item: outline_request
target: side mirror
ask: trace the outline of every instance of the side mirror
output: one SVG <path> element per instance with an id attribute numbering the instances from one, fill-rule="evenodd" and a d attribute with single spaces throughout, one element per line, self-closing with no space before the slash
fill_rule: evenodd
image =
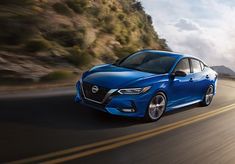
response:
<path id="1" fill-rule="evenodd" d="M 172 76 L 176 77 L 174 76 L 183 77 L 184 77 L 188 74 L 186 72 L 182 71 L 177 71 L 173 73 L 172 72 Z"/>

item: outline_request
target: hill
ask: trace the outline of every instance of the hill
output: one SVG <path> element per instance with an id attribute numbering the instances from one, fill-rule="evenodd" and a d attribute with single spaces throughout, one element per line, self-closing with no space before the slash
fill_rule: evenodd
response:
<path id="1" fill-rule="evenodd" d="M 229 68 L 225 66 L 221 65 L 223 66 L 212 66 L 211 68 L 217 72 L 220 76 L 229 77 L 230 76 L 231 77 L 235 77 L 235 72 Z"/>
<path id="2" fill-rule="evenodd" d="M 133 0 L 40 0 L 0 0 L 0 7 L 0 76 L 1 82 L 7 82 L 18 81 L 16 82 L 32 81 L 36 82 L 40 81 L 57 80 L 69 77 L 79 73 L 83 70 L 88 68 L 92 65 L 105 62 L 112 62 L 118 58 L 143 48 L 147 48 L 163 50 L 168 50 L 168 47 L 164 39 L 160 39 L 157 34 L 153 29 L 151 16 L 146 14 L 140 2 Z"/>

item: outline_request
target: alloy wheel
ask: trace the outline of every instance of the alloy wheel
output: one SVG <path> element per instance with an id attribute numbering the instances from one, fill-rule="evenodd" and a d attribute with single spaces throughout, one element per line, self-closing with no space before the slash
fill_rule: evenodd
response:
<path id="1" fill-rule="evenodd" d="M 157 95 L 153 97 L 149 105 L 148 113 L 150 118 L 153 120 L 156 120 L 160 118 L 164 112 L 166 105 L 166 100 L 164 96 L 160 94 L 157 94 Z"/>
<path id="2" fill-rule="evenodd" d="M 213 92 L 213 86 L 210 86 L 207 90 L 205 97 L 205 102 L 208 106 L 210 104 L 213 98 L 213 94 L 214 90 Z"/>

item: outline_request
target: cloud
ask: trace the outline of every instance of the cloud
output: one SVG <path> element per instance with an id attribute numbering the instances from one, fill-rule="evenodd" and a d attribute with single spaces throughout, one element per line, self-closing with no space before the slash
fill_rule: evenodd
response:
<path id="1" fill-rule="evenodd" d="M 181 18 L 175 25 L 179 30 L 194 31 L 196 31 L 200 30 L 200 29 L 199 25 L 194 22 L 190 20 L 185 18 Z"/>
<path id="2" fill-rule="evenodd" d="M 184 53 L 188 53 L 201 58 L 210 65 L 226 65 L 235 70 L 235 5 L 235 1 L 225 0 L 202 0 L 194 1 L 182 0 L 179 2 L 168 0 L 141 0 L 142 3 L 147 13 L 151 15 L 153 19 L 154 26 L 160 37 L 165 38 L 167 42 L 171 49 L 175 51 Z"/>

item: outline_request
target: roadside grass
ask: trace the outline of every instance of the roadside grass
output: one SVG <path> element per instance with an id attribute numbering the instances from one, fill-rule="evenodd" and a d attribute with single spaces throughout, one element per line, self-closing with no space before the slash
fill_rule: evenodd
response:
<path id="1" fill-rule="evenodd" d="M 57 31 L 49 32 L 45 34 L 45 38 L 52 41 L 56 41 L 58 43 L 62 46 L 67 47 L 72 47 L 76 45 L 83 47 L 85 43 L 84 36 L 85 29 L 83 29 L 82 26 L 79 30 L 79 31 L 67 29 L 65 29 Z"/>
<path id="2" fill-rule="evenodd" d="M 55 11 L 59 14 L 67 16 L 71 16 L 72 15 L 72 11 L 71 13 L 70 9 L 67 7 L 68 6 L 62 3 L 56 2 L 58 3 L 56 3 L 52 6 Z"/>
<path id="3" fill-rule="evenodd" d="M 119 58 L 122 58 L 135 52 L 139 49 L 138 48 L 134 46 L 127 46 L 129 47 L 115 48 L 114 51 L 115 55 Z"/>
<path id="4" fill-rule="evenodd" d="M 23 43 L 34 36 L 37 32 L 36 26 L 42 22 L 41 18 L 37 16 L 37 14 L 33 12 L 25 13 L 18 13 L 6 15 L 0 12 L 0 28 L 1 26 L 0 35 L 0 44 L 11 45 L 18 45 Z M 18 11 L 19 12 L 22 10 Z"/>
<path id="5" fill-rule="evenodd" d="M 30 5 L 34 4 L 34 1 L 30 0 L 1 0 L 0 3 L 2 5 Z"/>
<path id="6" fill-rule="evenodd" d="M 50 46 L 49 42 L 43 39 L 33 39 L 35 40 L 31 40 L 26 43 L 25 48 L 26 51 L 32 52 L 45 51 L 49 49 L 50 47 Z"/>
<path id="7" fill-rule="evenodd" d="M 42 77 L 41 77 L 40 81 L 43 82 L 48 81 L 46 82 L 54 81 L 63 80 L 71 78 L 75 76 L 75 75 L 74 73 L 70 71 L 58 70 L 59 71 L 55 71 L 48 74 Z"/>
<path id="8" fill-rule="evenodd" d="M 83 0 L 67 0 L 66 3 L 68 6 L 70 8 L 75 12 L 79 14 L 83 14 L 86 10 L 86 8 L 88 4 L 88 2 Z"/>
<path id="9" fill-rule="evenodd" d="M 84 50 L 80 50 L 79 48 L 75 47 L 70 50 L 70 55 L 67 56 L 66 59 L 68 62 L 76 66 L 80 67 L 89 65 L 92 60 L 92 56 L 88 52 Z"/>

